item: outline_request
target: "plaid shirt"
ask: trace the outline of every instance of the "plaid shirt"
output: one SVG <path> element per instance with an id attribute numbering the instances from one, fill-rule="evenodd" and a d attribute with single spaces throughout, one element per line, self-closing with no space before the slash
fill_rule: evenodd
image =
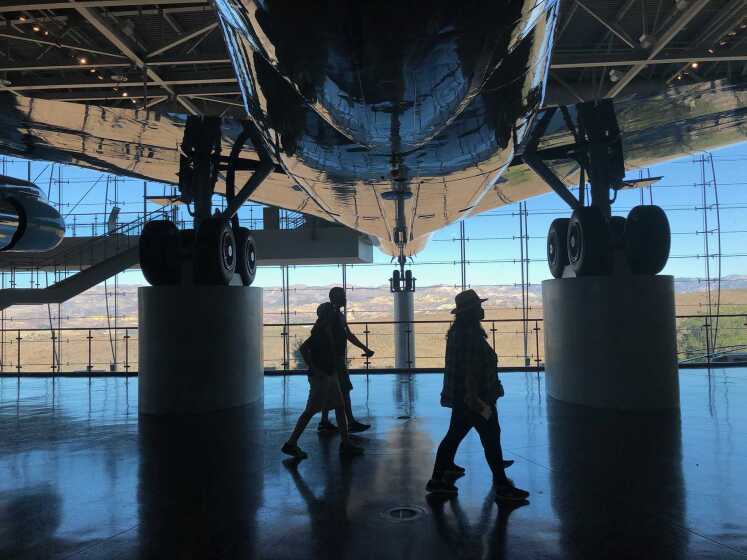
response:
<path id="1" fill-rule="evenodd" d="M 488 405 L 494 404 L 500 392 L 501 385 L 497 375 L 497 356 L 486 340 L 484 331 L 479 328 L 451 329 L 447 338 L 443 389 L 441 395 L 441 405 L 450 408 L 461 402 L 476 411 L 480 410 L 478 399 Z"/>

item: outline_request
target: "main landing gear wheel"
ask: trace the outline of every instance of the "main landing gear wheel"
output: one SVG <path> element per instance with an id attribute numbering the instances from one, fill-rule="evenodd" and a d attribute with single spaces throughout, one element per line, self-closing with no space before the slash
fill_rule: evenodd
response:
<path id="1" fill-rule="evenodd" d="M 146 223 L 139 238 L 139 257 L 141 270 L 145 278 L 151 285 L 156 286 L 174 285 L 179 283 L 181 276 L 181 265 L 178 258 L 179 232 L 175 224 L 167 220 L 161 221 L 151 221 Z"/>
<path id="2" fill-rule="evenodd" d="M 239 228 L 236 241 L 238 254 L 237 270 L 242 280 L 243 286 L 251 286 L 256 276 L 256 247 L 254 239 L 249 229 L 243 228 Z"/>
<path id="3" fill-rule="evenodd" d="M 237 251 L 236 240 L 229 221 L 225 220 L 222 216 L 216 216 L 207 219 L 201 223 L 196 233 L 196 237 L 194 257 L 194 273 L 196 283 L 204 285 L 229 285 L 237 265 Z"/>
<path id="4" fill-rule="evenodd" d="M 606 220 L 601 210 L 594 206 L 576 208 L 573 213 L 568 226 L 567 242 L 568 260 L 577 276 L 597 275 L 607 273 L 609 268 L 609 237 Z"/>
<path id="5" fill-rule="evenodd" d="M 671 246 L 671 233 L 669 223 L 665 213 L 660 207 L 652 205 L 635 206 L 629 213 L 625 228 L 625 253 L 629 268 L 633 274 L 645 274 L 654 275 L 659 273 L 667 263 Z"/>
<path id="6" fill-rule="evenodd" d="M 556 278 L 561 278 L 565 267 L 568 263 L 567 237 L 568 227 L 570 220 L 566 218 L 557 218 L 551 223 L 547 238 L 547 257 L 548 263 L 552 276 Z"/>

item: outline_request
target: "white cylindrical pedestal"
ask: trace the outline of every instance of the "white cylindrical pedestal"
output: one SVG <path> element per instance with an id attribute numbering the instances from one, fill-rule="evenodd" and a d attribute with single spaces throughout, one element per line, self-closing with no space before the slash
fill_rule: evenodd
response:
<path id="1" fill-rule="evenodd" d="M 261 399 L 263 392 L 263 340 L 262 333 L 263 313 L 261 288 L 208 286 L 139 287 L 139 409 L 141 414 L 170 414 L 197 413 L 227 409 L 252 403 Z"/>
<path id="2" fill-rule="evenodd" d="M 412 368 L 416 367 L 414 316 L 414 292 L 411 291 L 393 292 L 394 310 L 394 322 L 395 368 L 402 369 Z M 401 321 L 404 323 L 396 323 Z"/>
<path id="3" fill-rule="evenodd" d="M 548 395 L 565 402 L 618 410 L 648 410 L 677 408 L 679 404 L 679 390 L 673 276 L 621 276 L 617 277 L 587 277 L 546 280 L 543 284 L 545 358 Z"/>

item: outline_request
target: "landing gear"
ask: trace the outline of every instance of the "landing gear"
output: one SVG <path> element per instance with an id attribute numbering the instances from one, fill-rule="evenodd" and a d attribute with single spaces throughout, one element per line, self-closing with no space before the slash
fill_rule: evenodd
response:
<path id="1" fill-rule="evenodd" d="M 628 216 L 625 227 L 624 248 L 626 259 L 631 272 L 635 274 L 645 274 L 654 275 L 659 273 L 663 269 L 667 262 L 671 246 L 671 233 L 667 218 L 663 210 L 657 206 L 637 206 L 632 209 Z"/>
<path id="2" fill-rule="evenodd" d="M 662 271 L 667 262 L 671 244 L 671 235 L 668 221 L 663 210 L 657 206 L 637 206 L 631 210 L 627 219 L 620 216 L 612 216 L 606 221 L 596 207 L 584 207 L 575 210 L 571 219 L 557 219 L 552 222 L 547 237 L 548 263 L 552 277 L 562 278 L 567 264 L 577 276 L 603 275 L 613 272 L 614 253 L 622 250 L 629 270 L 632 274 L 655 275 Z"/>
<path id="3" fill-rule="evenodd" d="M 547 111 L 533 130 L 522 154 L 524 160 L 572 209 L 571 219 L 555 219 L 549 229 L 547 241 L 548 264 L 553 277 L 605 275 L 614 273 L 616 267 L 627 267 L 632 274 L 653 275 L 660 273 L 668 260 L 671 238 L 668 221 L 662 209 L 655 206 L 638 206 L 631 211 L 627 219 L 611 215 L 611 207 L 620 189 L 631 186 L 631 182 L 626 182 L 622 142 L 612 101 L 605 101 L 577 104 L 575 125 L 569 108 L 560 108 L 565 124 L 575 140 L 575 144 L 538 150 L 539 141 L 557 112 L 554 108 Z M 574 159 L 579 165 L 581 175 L 578 200 L 545 163 L 545 160 Z M 591 200 L 587 206 L 585 199 L 587 173 L 591 187 Z"/>
<path id="4" fill-rule="evenodd" d="M 181 276 L 181 264 L 178 258 L 179 232 L 174 223 L 167 220 L 162 221 L 152 221 L 145 224 L 139 240 L 139 253 L 141 270 L 145 278 L 151 285 L 158 286 L 179 284 Z"/>
<path id="5" fill-rule="evenodd" d="M 569 222 L 567 237 L 567 249 L 569 263 L 578 276 L 602 274 L 609 271 L 609 248 L 607 222 L 598 207 L 590 206 L 577 208 L 573 213 Z"/>
<path id="6" fill-rule="evenodd" d="M 194 254 L 194 279 L 197 284 L 206 285 L 228 285 L 231 280 L 236 269 L 237 259 L 236 240 L 230 223 L 221 216 L 216 216 L 203 221 L 197 230 Z"/>
<path id="7" fill-rule="evenodd" d="M 154 221 L 146 224 L 140 238 L 140 262 L 145 279 L 153 285 L 173 285 L 190 281 L 183 275 L 191 270 L 191 282 L 202 285 L 229 285 L 237 272 L 244 286 L 250 286 L 255 279 L 257 262 L 255 243 L 250 231 L 239 226 L 237 211 L 275 167 L 273 162 L 261 138 L 250 123 L 246 123 L 244 130 L 237 139 L 228 158 L 221 156 L 221 122 L 219 118 L 189 117 L 185 129 L 181 152 L 179 178 L 180 200 L 187 204 L 194 204 L 194 230 L 178 230 L 172 221 Z M 212 198 L 220 171 L 226 171 L 226 189 L 227 207 L 225 211 L 212 214 Z M 241 160 L 240 156 L 243 146 L 250 138 L 261 162 Z M 253 170 L 252 176 L 238 193 L 234 187 L 236 169 Z M 192 260 L 192 267 L 184 266 L 185 262 Z"/>
<path id="8" fill-rule="evenodd" d="M 246 228 L 239 228 L 239 232 L 236 240 L 237 244 L 237 254 L 238 258 L 237 265 L 237 270 L 242 280 L 243 285 L 250 286 L 253 282 L 256 276 L 256 248 L 254 239 L 250 231 Z"/>
<path id="9" fill-rule="evenodd" d="M 556 278 L 562 277 L 564 269 L 568 262 L 567 238 L 569 219 L 565 218 L 557 218 L 551 223 L 547 238 L 547 258 L 549 267 L 552 275 Z"/>

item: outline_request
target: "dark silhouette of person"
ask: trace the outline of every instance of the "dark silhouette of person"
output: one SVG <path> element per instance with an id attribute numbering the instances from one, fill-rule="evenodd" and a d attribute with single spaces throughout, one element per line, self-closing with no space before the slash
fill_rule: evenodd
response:
<path id="1" fill-rule="evenodd" d="M 348 424 L 345 408 L 346 402 L 340 387 L 340 377 L 337 369 L 339 365 L 336 355 L 336 341 L 334 331 L 338 322 L 337 311 L 327 302 L 317 308 L 317 319 L 310 336 L 301 346 L 301 352 L 310 372 L 308 377 L 310 388 L 306 405 L 297 422 L 291 435 L 281 448 L 282 452 L 297 459 L 304 459 L 309 456 L 298 445 L 298 440 L 313 416 L 317 413 L 334 408 L 341 435 L 340 454 L 362 454 L 364 449 L 350 442 Z"/>
<path id="2" fill-rule="evenodd" d="M 346 349 L 348 341 L 363 351 L 363 357 L 372 357 L 375 353 L 358 339 L 351 331 L 341 310 L 347 303 L 345 290 L 340 287 L 333 287 L 329 293 L 329 304 L 332 308 L 332 327 L 333 349 L 336 364 L 335 368 L 339 377 L 339 381 L 343 396 L 348 422 L 348 432 L 353 433 L 361 432 L 370 428 L 370 424 L 360 422 L 354 418 L 351 405 L 350 394 L 353 388 L 348 371 L 346 360 Z M 322 418 L 317 430 L 321 432 L 332 432 L 338 428 L 328 420 L 328 408 L 322 412 Z"/>
<path id="3" fill-rule="evenodd" d="M 447 340 L 443 389 L 441 395 L 441 406 L 451 408 L 451 417 L 448 431 L 438 448 L 433 473 L 425 489 L 430 493 L 455 495 L 459 492 L 452 479 L 463 474 L 464 470 L 454 464 L 454 460 L 458 446 L 473 427 L 478 432 L 488 464 L 493 474 L 493 483 L 496 501 L 524 501 L 530 493 L 515 487 L 506 476 L 500 439 L 500 430 L 495 402 L 504 394 L 502 385 L 497 375 L 497 356 L 486 340 L 487 336 L 481 325 L 484 314 L 482 303 L 487 299 L 481 299 L 474 290 L 465 290 L 455 297 L 456 308 L 452 312 L 455 319 L 447 334 Z"/>

